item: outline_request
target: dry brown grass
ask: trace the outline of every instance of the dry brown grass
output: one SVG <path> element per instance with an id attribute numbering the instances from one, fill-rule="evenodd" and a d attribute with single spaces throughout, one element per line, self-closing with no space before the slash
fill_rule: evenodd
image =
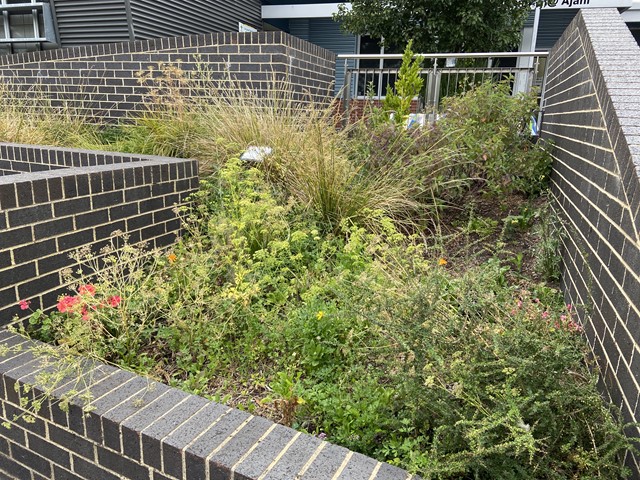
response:
<path id="1" fill-rule="evenodd" d="M 36 90 L 21 92 L 10 88 L 9 84 L 2 82 L 0 86 L 0 142 L 55 146 L 84 147 L 90 143 L 94 143 L 97 129 L 81 111 L 65 105 L 54 108 L 44 92 Z"/>

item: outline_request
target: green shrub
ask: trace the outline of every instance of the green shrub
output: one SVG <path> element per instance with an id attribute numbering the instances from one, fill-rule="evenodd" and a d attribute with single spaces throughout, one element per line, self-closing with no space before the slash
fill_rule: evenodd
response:
<path id="1" fill-rule="evenodd" d="M 420 70 L 423 59 L 420 57 L 414 58 L 414 53 L 412 49 L 412 40 L 407 45 L 404 51 L 401 66 L 398 72 L 398 77 L 393 88 L 389 87 L 383 102 L 382 109 L 387 114 L 394 113 L 393 122 L 398 126 L 406 124 L 406 120 L 410 112 L 411 104 L 414 98 L 420 96 L 424 81 L 420 74 Z"/>
<path id="2" fill-rule="evenodd" d="M 407 435 L 412 453 L 407 452 L 400 463 L 428 478 L 617 478 L 622 472 L 616 453 L 628 444 L 610 411 L 601 401 L 595 386 L 596 378 L 588 368 L 588 353 L 573 311 L 562 306 L 556 292 L 553 304 L 543 303 L 533 293 L 504 285 L 504 267 L 496 261 L 469 270 L 460 278 L 442 274 L 417 277 L 413 288 L 390 306 L 388 318 L 413 318 L 412 323 L 394 322 L 388 327 L 393 337 L 401 339 L 409 359 L 402 373 L 404 394 L 400 410 L 412 420 L 413 431 Z M 416 455 L 416 447 L 424 453 Z"/>
<path id="3" fill-rule="evenodd" d="M 443 133 L 451 135 L 452 147 L 458 150 L 461 162 L 465 167 L 461 172 L 472 178 L 480 179 L 485 182 L 487 191 L 499 196 L 503 193 L 518 192 L 530 195 L 537 195 L 546 188 L 551 168 L 551 156 L 541 143 L 535 144 L 531 142 L 528 131 L 529 119 L 537 107 L 536 95 L 533 93 L 511 96 L 509 80 L 498 83 L 486 82 L 462 95 L 443 99 L 443 116 L 438 122 L 438 127 Z"/>

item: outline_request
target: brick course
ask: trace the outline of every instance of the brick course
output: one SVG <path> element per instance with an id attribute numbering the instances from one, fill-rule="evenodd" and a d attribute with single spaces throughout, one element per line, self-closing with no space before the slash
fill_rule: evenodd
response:
<path id="1" fill-rule="evenodd" d="M 0 429 L 0 477 L 4 474 L 18 478 L 89 479 L 176 480 L 181 479 L 290 480 L 296 478 L 307 480 L 408 480 L 417 478 L 402 470 L 269 421 L 166 386 L 110 366 L 87 363 L 82 384 L 76 379 L 63 380 L 62 385 L 30 423 L 13 417 L 23 414 L 15 388 L 16 383 L 39 386 L 35 378 L 43 363 L 28 350 L 38 344 L 6 331 L 0 331 L 0 347 L 7 346 L 10 350 L 0 358 L 0 421 L 11 421 L 11 429 Z M 85 409 L 78 399 L 73 399 L 67 413 L 60 411 L 55 399 L 76 387 L 82 394 L 88 389 L 92 395 L 91 409 Z"/>
<path id="2" fill-rule="evenodd" d="M 602 387 L 616 406 L 620 407 L 626 422 L 640 421 L 640 279 L 640 208 L 640 139 L 638 127 L 640 123 L 640 49 L 616 9 L 586 9 L 579 13 L 550 53 L 545 111 L 542 136 L 555 142 L 552 190 L 558 210 L 565 221 L 563 288 L 567 302 L 576 303 L 590 345 L 602 374 Z M 627 463 L 640 479 L 639 460 L 629 453 Z M 628 433 L 636 437 L 640 430 L 634 427 Z"/>
<path id="3" fill-rule="evenodd" d="M 255 33 L 217 33 L 112 44 L 76 47 L 64 49 L 0 56 L 0 79 L 12 89 L 33 100 L 36 107 L 40 102 L 99 119 L 114 120 L 145 109 L 144 102 L 150 91 L 148 86 L 140 84 L 139 73 L 151 69 L 158 70 L 160 64 L 179 64 L 181 69 L 189 74 L 204 66 L 213 81 L 223 80 L 230 77 L 237 80 L 239 87 L 259 94 L 267 91 L 274 80 L 280 81 L 286 78 L 300 100 L 311 97 L 317 102 L 332 100 L 335 75 L 335 55 L 329 51 L 283 32 L 259 32 Z M 4 167 L 0 163 L 0 177 Z"/>
<path id="4" fill-rule="evenodd" d="M 58 295 L 64 292 L 61 271 L 72 264 L 69 254 L 84 245 L 90 245 L 96 251 L 109 240 L 116 229 L 126 232 L 132 242 L 146 241 L 150 247 L 164 247 L 174 242 L 181 226 L 173 209 L 198 187 L 198 166 L 196 160 L 189 160 L 9 144 L 0 144 L 0 164 L 5 163 L 14 174 L 0 177 L 0 326 L 9 323 L 13 316 L 21 313 L 17 306 L 19 300 L 32 300 L 32 308 L 51 308 Z"/>

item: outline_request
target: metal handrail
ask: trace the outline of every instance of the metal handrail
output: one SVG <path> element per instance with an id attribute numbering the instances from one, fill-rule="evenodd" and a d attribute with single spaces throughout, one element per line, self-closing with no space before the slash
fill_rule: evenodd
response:
<path id="1" fill-rule="evenodd" d="M 415 54 L 412 58 L 435 59 L 458 58 L 497 58 L 530 57 L 546 57 L 550 54 L 547 50 L 540 52 L 498 52 L 476 53 L 446 53 L 424 54 Z M 338 54 L 336 59 L 357 60 L 385 60 L 402 59 L 404 54 Z"/>

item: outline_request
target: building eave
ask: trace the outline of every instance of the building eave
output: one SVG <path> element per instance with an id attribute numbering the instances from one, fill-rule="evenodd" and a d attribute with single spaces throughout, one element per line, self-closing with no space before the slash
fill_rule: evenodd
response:
<path id="1" fill-rule="evenodd" d="M 347 8 L 351 8 L 351 3 L 338 2 L 340 3 L 313 4 L 315 3 L 303 4 L 273 5 L 262 5 L 262 17 L 264 20 L 273 19 L 280 19 L 284 18 L 288 19 L 297 18 L 331 18 L 333 14 L 338 12 L 338 6 L 344 4 Z"/>

